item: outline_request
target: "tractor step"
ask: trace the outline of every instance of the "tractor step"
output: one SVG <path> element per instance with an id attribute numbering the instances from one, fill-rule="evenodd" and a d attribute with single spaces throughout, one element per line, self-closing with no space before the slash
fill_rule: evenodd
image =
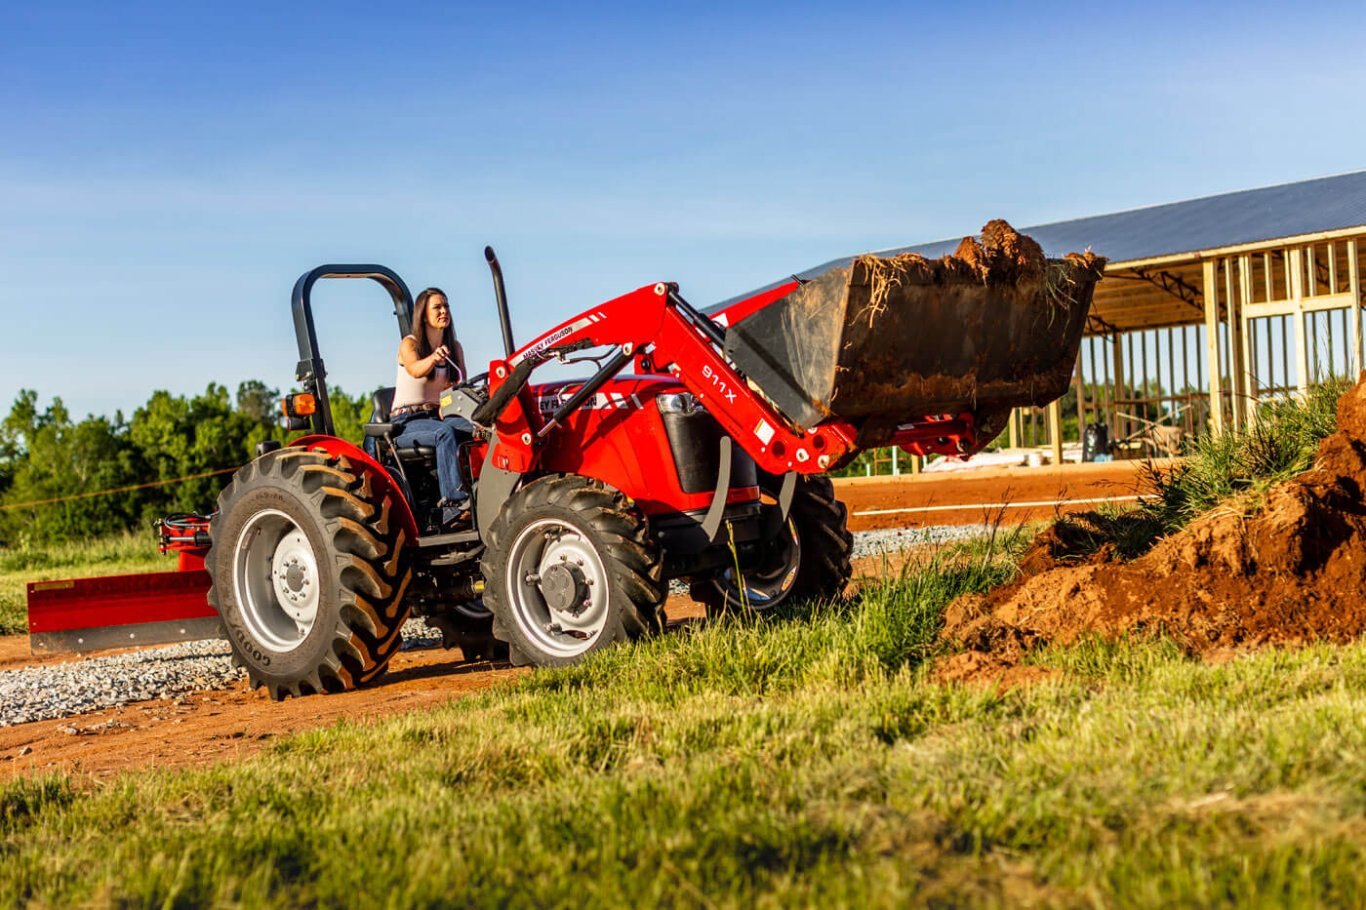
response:
<path id="1" fill-rule="evenodd" d="M 472 530 L 422 536 L 417 538 L 416 547 L 423 549 L 452 546 L 458 544 L 476 542 L 480 540 L 478 531 Z"/>

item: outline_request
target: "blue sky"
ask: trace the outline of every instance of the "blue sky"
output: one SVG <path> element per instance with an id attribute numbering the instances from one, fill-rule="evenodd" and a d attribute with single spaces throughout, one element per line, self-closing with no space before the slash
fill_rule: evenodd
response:
<path id="1" fill-rule="evenodd" d="M 397 269 L 415 290 L 434 283 L 450 292 L 471 362 L 485 362 L 500 349 L 482 246 L 499 249 L 520 340 L 602 300 L 658 279 L 678 280 L 689 299 L 706 304 L 840 255 L 970 233 L 992 216 L 1030 224 L 1366 167 L 1366 123 L 1355 112 L 1366 74 L 1366 21 L 1356 5 L 1184 4 L 1151 3 L 1113 11 L 1102 4 L 522 4 L 368 4 L 8 3 L 0 12 L 0 408 L 23 387 L 62 397 L 77 414 L 133 409 L 158 387 L 181 393 L 252 378 L 287 387 L 296 358 L 287 297 L 297 275 L 322 262 L 377 261 Z M 332 381 L 355 391 L 391 381 L 396 333 L 379 288 L 336 283 L 318 291 L 318 325 Z"/>

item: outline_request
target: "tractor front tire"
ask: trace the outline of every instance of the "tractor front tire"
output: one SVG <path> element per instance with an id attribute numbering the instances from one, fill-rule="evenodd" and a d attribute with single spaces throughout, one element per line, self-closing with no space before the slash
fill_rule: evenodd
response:
<path id="1" fill-rule="evenodd" d="M 412 576 L 408 537 L 393 507 L 392 492 L 382 496 L 373 489 L 369 475 L 344 457 L 301 448 L 286 448 L 264 455 L 240 470 L 219 497 L 206 564 L 213 581 L 208 600 L 217 609 L 229 639 L 236 663 L 246 670 L 252 689 L 264 687 L 273 698 L 349 690 L 379 677 L 401 644 L 401 629 L 408 612 L 403 600 Z"/>
<path id="2" fill-rule="evenodd" d="M 709 578 L 695 578 L 690 586 L 690 595 L 708 608 L 709 613 L 733 610 L 766 611 L 786 602 L 804 599 L 832 599 L 841 594 L 852 576 L 852 536 L 847 527 L 847 509 L 835 496 L 833 484 L 827 476 L 801 475 L 797 479 L 792 503 L 787 522 L 765 552 L 764 564 L 740 568 L 743 584 L 736 584 L 736 570 L 730 569 Z M 765 491 L 776 496 L 782 478 L 771 478 L 771 482 L 763 484 Z"/>
<path id="3" fill-rule="evenodd" d="M 507 643 L 511 662 L 546 667 L 567 666 L 609 645 L 655 633 L 662 627 L 662 605 L 667 589 L 662 579 L 662 559 L 657 545 L 649 538 L 645 519 L 626 496 L 599 481 L 575 475 L 556 475 L 536 479 L 509 497 L 489 531 L 483 570 L 486 580 L 485 603 L 492 612 L 494 637 Z"/>

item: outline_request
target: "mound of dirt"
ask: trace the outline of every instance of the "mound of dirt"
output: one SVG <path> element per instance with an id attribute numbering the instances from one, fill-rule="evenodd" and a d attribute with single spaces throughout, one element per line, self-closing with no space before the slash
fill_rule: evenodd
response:
<path id="1" fill-rule="evenodd" d="M 873 287 L 871 297 L 875 302 L 885 297 L 888 288 L 905 285 L 968 283 L 1000 285 L 1025 284 L 1044 281 L 1048 275 L 1049 262 L 1039 244 L 1031 238 L 1018 232 L 1004 220 L 994 219 L 984 226 L 979 238 L 966 236 L 952 254 L 931 261 L 913 252 L 885 258 L 870 254 L 855 258 L 852 269 L 855 283 L 866 281 Z M 1088 252 L 1070 254 L 1063 259 L 1054 261 L 1060 268 L 1059 280 L 1076 281 L 1084 272 L 1090 280 L 1099 279 L 1106 260 Z"/>
<path id="2" fill-rule="evenodd" d="M 1366 375 L 1339 401 L 1336 432 L 1321 443 L 1313 469 L 1271 489 L 1261 510 L 1251 517 L 1230 509 L 1209 512 L 1132 562 L 1120 561 L 1112 546 L 1096 546 L 1103 519 L 1066 519 L 1039 535 L 1024 558 L 1018 580 L 987 595 L 962 597 L 948 608 L 943 637 L 991 659 L 982 663 L 996 668 L 1016 662 L 1026 650 L 1047 643 L 1067 644 L 1087 635 L 1110 637 L 1162 630 L 1195 653 L 1220 659 L 1232 649 L 1313 641 L 1346 642 L 1366 632 Z"/>

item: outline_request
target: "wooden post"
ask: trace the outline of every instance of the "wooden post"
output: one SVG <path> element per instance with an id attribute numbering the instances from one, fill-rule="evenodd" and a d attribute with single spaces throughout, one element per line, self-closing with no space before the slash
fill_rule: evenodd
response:
<path id="1" fill-rule="evenodd" d="M 1048 429 L 1052 451 L 1053 465 L 1058 466 L 1063 463 L 1063 450 L 1061 404 L 1061 400 L 1055 400 L 1047 406 L 1047 412 Z"/>
<path id="2" fill-rule="evenodd" d="M 910 473 L 913 475 L 918 475 L 921 473 L 923 464 L 923 458 L 920 456 L 909 456 L 910 466 Z"/>
<path id="3" fill-rule="evenodd" d="M 1223 365 L 1219 340 L 1219 314 L 1215 262 L 1207 259 L 1203 264 L 1203 294 L 1205 309 L 1206 333 L 1208 354 L 1211 433 L 1221 434 L 1224 427 L 1222 377 Z"/>
<path id="4" fill-rule="evenodd" d="M 1008 421 L 1008 448 L 1015 449 L 1020 447 L 1020 429 L 1019 425 L 1020 415 L 1020 409 L 1016 408 L 1011 411 Z"/>
<path id="5" fill-rule="evenodd" d="M 1083 372 L 1083 354 L 1079 347 L 1075 371 L 1078 426 L 1079 439 L 1084 439 L 1087 423 L 1085 378 Z M 1085 344 L 1085 338 L 1082 343 Z"/>
<path id="6" fill-rule="evenodd" d="M 1353 238 L 1347 242 L 1348 264 L 1348 289 L 1351 301 L 1349 310 L 1351 350 L 1349 356 L 1353 374 L 1350 378 L 1355 380 L 1360 372 L 1366 368 L 1363 364 L 1362 339 L 1361 301 L 1359 281 L 1358 251 L 1357 240 Z"/>
<path id="7" fill-rule="evenodd" d="M 1111 426 L 1112 439 L 1117 440 L 1128 435 L 1128 421 L 1121 417 L 1121 401 L 1125 395 L 1124 345 L 1123 340 L 1124 336 L 1117 331 L 1114 335 L 1113 356 L 1113 377 L 1115 393 L 1112 399 L 1112 405 L 1114 416 Z"/>
<path id="8" fill-rule="evenodd" d="M 1248 409 L 1254 406 L 1255 391 L 1251 365 L 1249 333 L 1245 313 L 1246 308 L 1252 301 L 1252 259 L 1250 254 L 1243 254 L 1239 259 L 1239 290 L 1235 312 L 1232 299 L 1230 305 L 1229 322 L 1231 342 L 1230 347 L 1232 360 L 1234 405 L 1233 410 L 1233 425 L 1235 430 L 1242 429 Z"/>
<path id="9" fill-rule="evenodd" d="M 1299 246 L 1288 250 L 1287 267 L 1290 274 L 1288 287 L 1290 296 L 1295 304 L 1293 315 L 1295 332 L 1297 387 L 1302 396 L 1307 393 L 1310 385 L 1308 347 L 1308 341 L 1303 308 L 1304 298 L 1303 251 Z"/>

